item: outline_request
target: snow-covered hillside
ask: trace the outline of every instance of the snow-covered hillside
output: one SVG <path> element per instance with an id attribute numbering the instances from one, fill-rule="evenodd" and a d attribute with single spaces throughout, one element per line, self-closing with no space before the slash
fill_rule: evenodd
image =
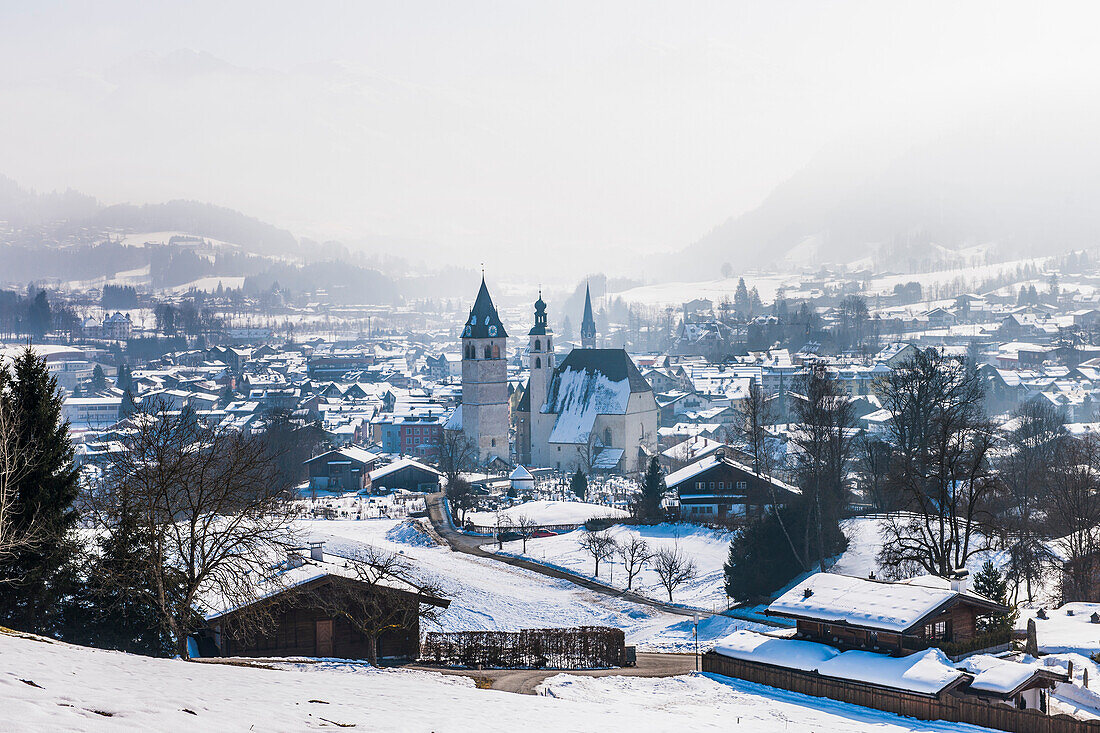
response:
<path id="1" fill-rule="evenodd" d="M 663 524 L 654 526 L 632 526 L 616 525 L 609 530 L 616 541 L 622 543 L 632 537 L 644 538 L 652 553 L 662 549 L 678 549 L 697 564 L 697 578 L 674 591 L 674 602 L 681 604 L 718 611 L 726 609 L 723 575 L 723 564 L 727 558 L 730 540 L 729 533 L 688 524 Z M 528 539 L 526 558 L 595 578 L 593 558 L 579 545 L 584 531 L 579 530 L 553 537 Z M 656 572 L 649 565 L 635 578 L 633 589 L 643 595 L 664 601 L 668 600 L 667 591 L 661 586 Z M 601 562 L 599 580 L 617 587 L 626 588 L 626 577 L 621 560 L 614 556 L 610 561 Z M 504 542 L 504 552 L 521 555 L 522 542 Z"/>
<path id="2" fill-rule="evenodd" d="M 394 731 L 555 731 L 726 731 L 732 729 L 767 733 L 800 730 L 824 733 L 958 731 L 949 723 L 927 723 L 724 678 L 697 675 L 660 679 L 638 679 L 614 676 L 595 680 L 564 674 L 547 680 L 542 697 L 476 689 L 470 680 L 427 672 L 373 669 L 365 665 L 332 660 L 315 663 L 261 660 L 268 668 L 155 659 L 0 633 L 0 730 L 71 731 L 293 731 L 346 728 L 387 733 Z"/>
<path id="3" fill-rule="evenodd" d="M 571 524 L 582 523 L 589 519 L 606 517 L 623 518 L 630 514 L 623 510 L 597 504 L 581 502 L 539 500 L 526 502 L 504 510 L 499 513 L 514 524 L 523 516 L 539 525 Z M 468 512 L 465 517 L 466 521 L 481 526 L 497 526 L 499 515 L 495 512 Z"/>

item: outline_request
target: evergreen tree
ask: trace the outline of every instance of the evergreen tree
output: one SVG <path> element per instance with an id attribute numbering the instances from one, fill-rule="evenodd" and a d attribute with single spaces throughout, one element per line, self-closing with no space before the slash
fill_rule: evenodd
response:
<path id="1" fill-rule="evenodd" d="M 176 643 L 161 617 L 153 593 L 154 579 L 149 577 L 147 557 L 153 552 L 150 532 L 139 522 L 135 508 L 123 505 L 117 508 L 99 541 L 100 555 L 90 566 L 86 583 L 71 604 L 75 607 L 70 613 L 76 623 L 71 624 L 65 639 L 73 642 L 98 647 L 154 656 L 168 656 L 174 653 Z M 168 592 L 178 591 L 178 586 L 172 585 Z"/>
<path id="2" fill-rule="evenodd" d="M 129 417 L 137 411 L 137 407 L 132 393 L 129 389 L 125 389 L 120 407 L 120 416 L 124 418 Z"/>
<path id="3" fill-rule="evenodd" d="M 995 567 L 991 561 L 986 561 L 978 573 L 974 576 L 973 587 L 974 592 L 989 599 L 1006 606 L 1010 606 L 1008 599 L 1008 582 L 1006 577 Z M 977 618 L 977 623 L 978 632 L 993 631 L 1013 628 L 1018 614 L 1013 607 L 1009 613 Z"/>
<path id="4" fill-rule="evenodd" d="M 64 624 L 59 601 L 71 592 L 75 584 L 77 548 L 71 532 L 77 517 L 73 505 L 78 493 L 77 472 L 73 466 L 73 449 L 68 432 L 68 422 L 61 419 L 62 394 L 45 363 L 29 346 L 15 358 L 11 371 L 0 378 L 0 409 L 8 411 L 26 453 L 27 469 L 15 482 L 16 505 L 13 514 L 17 528 L 36 527 L 42 541 L 0 563 L 0 624 L 41 633 L 55 632 Z"/>
<path id="5" fill-rule="evenodd" d="M 116 378 L 116 386 L 124 391 L 133 391 L 133 382 L 132 371 L 128 365 L 123 364 L 119 366 Z"/>
<path id="6" fill-rule="evenodd" d="M 108 387 L 107 382 L 103 369 L 98 363 L 93 370 L 91 381 L 91 388 L 93 392 L 99 392 L 104 390 Z"/>
<path id="7" fill-rule="evenodd" d="M 28 330 L 39 339 L 52 329 L 52 314 L 45 290 L 39 290 L 28 307 L 27 316 Z"/>
<path id="8" fill-rule="evenodd" d="M 588 481 L 586 476 L 579 467 L 571 478 L 570 484 L 570 488 L 572 492 L 579 500 L 584 501 L 586 497 L 588 488 Z"/>
<path id="9" fill-rule="evenodd" d="M 751 299 L 745 282 L 743 276 L 739 280 L 734 296 L 734 304 L 735 310 L 738 316 L 743 318 L 747 316 L 751 310 Z"/>
<path id="10" fill-rule="evenodd" d="M 639 519 L 648 523 L 656 523 L 660 521 L 662 513 L 661 504 L 666 486 L 657 456 L 652 456 L 649 461 L 643 480 L 642 490 L 638 500 L 636 512 Z"/>

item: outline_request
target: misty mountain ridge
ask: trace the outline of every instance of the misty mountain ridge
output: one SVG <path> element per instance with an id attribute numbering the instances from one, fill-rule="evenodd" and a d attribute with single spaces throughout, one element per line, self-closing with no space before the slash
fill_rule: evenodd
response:
<path id="1" fill-rule="evenodd" d="M 1100 147 L 1087 130 L 1029 123 L 978 130 L 971 128 L 931 139 L 894 157 L 876 161 L 852 161 L 860 149 L 829 151 L 775 189 L 758 207 L 725 222 L 669 260 L 665 270 L 670 278 L 701 279 L 711 277 L 727 261 L 735 272 L 748 268 L 788 270 L 831 264 L 900 272 L 920 272 L 985 264 L 1019 257 L 1038 256 L 1097 246 L 1100 233 Z"/>

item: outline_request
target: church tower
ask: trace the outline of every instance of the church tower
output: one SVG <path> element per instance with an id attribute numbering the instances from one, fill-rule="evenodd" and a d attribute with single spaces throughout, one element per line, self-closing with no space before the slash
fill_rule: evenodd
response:
<path id="1" fill-rule="evenodd" d="M 530 375 L 527 389 L 530 397 L 530 409 L 533 414 L 539 413 L 545 402 L 547 387 L 555 366 L 555 354 L 553 344 L 553 332 L 547 323 L 546 304 L 542 299 L 540 291 L 539 297 L 534 306 L 535 311 L 534 326 L 529 332 Z"/>
<path id="2" fill-rule="evenodd" d="M 507 335 L 492 300 L 483 277 L 479 291 L 462 332 L 462 431 L 476 450 L 478 461 L 484 465 L 495 456 L 509 462 L 509 412 L 507 370 Z"/>
<path id="3" fill-rule="evenodd" d="M 581 348 L 586 349 L 592 349 L 596 348 L 596 327 L 593 316 L 589 287 L 586 283 L 586 291 L 583 315 L 580 329 L 581 341 Z"/>

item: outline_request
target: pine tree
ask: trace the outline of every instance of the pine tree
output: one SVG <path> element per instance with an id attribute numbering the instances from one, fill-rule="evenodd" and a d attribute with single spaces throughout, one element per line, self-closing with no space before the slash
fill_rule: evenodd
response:
<path id="1" fill-rule="evenodd" d="M 125 364 L 119 366 L 116 378 L 116 387 L 125 391 L 133 391 L 133 381 L 132 372 L 129 366 Z"/>
<path id="2" fill-rule="evenodd" d="M 1000 604 L 1008 606 L 1008 582 L 1006 577 L 995 567 L 991 561 L 986 561 L 974 578 L 973 587 L 974 592 Z M 1015 608 L 1008 613 L 995 615 L 977 620 L 977 629 L 980 632 L 1013 628 L 1017 615 Z"/>
<path id="3" fill-rule="evenodd" d="M 739 280 L 734 296 L 734 305 L 736 313 L 743 318 L 747 316 L 751 310 L 751 299 L 745 282 L 743 276 Z"/>
<path id="4" fill-rule="evenodd" d="M 132 393 L 129 389 L 125 389 L 120 407 L 120 416 L 124 418 L 130 417 L 132 415 L 138 410 Z"/>
<path id="5" fill-rule="evenodd" d="M 643 485 L 636 512 L 640 520 L 650 523 L 658 523 L 661 518 L 661 503 L 665 489 L 664 478 L 657 457 L 653 456 L 649 461 L 643 480 Z"/>
<path id="6" fill-rule="evenodd" d="M 71 624 L 66 640 L 92 646 L 154 656 L 170 656 L 175 650 L 174 639 L 160 616 L 156 601 L 152 594 L 155 584 L 149 575 L 147 558 L 152 551 L 150 533 L 138 520 L 137 512 L 123 503 L 116 510 L 99 542 L 100 555 L 90 566 L 87 582 L 75 601 L 76 610 L 70 613 L 80 622 Z"/>
<path id="7" fill-rule="evenodd" d="M 27 317 L 27 323 L 29 331 L 41 339 L 52 327 L 52 314 L 45 290 L 39 290 L 33 300 L 28 306 Z"/>
<path id="8" fill-rule="evenodd" d="M 28 347 L 14 359 L 11 372 L 1 380 L 0 409 L 8 410 L 16 429 L 20 446 L 25 446 L 28 470 L 16 480 L 15 522 L 20 527 L 36 526 L 43 539 L 34 546 L 0 563 L 0 583 L 5 589 L 0 595 L 0 624 L 42 633 L 56 632 L 63 622 L 59 600 L 72 592 L 76 578 L 75 558 L 77 554 L 71 531 L 77 518 L 73 505 L 78 493 L 77 472 L 73 466 L 73 448 L 69 438 L 67 421 L 61 419 L 62 394 L 44 362 Z"/>
<path id="9" fill-rule="evenodd" d="M 104 390 L 108 387 L 107 382 L 103 369 L 98 363 L 93 370 L 91 381 L 91 388 L 93 392 L 99 392 Z"/>
<path id="10" fill-rule="evenodd" d="M 588 481 L 586 476 L 579 467 L 572 477 L 570 483 L 570 488 L 572 492 L 579 500 L 584 501 L 587 495 L 588 485 Z"/>

